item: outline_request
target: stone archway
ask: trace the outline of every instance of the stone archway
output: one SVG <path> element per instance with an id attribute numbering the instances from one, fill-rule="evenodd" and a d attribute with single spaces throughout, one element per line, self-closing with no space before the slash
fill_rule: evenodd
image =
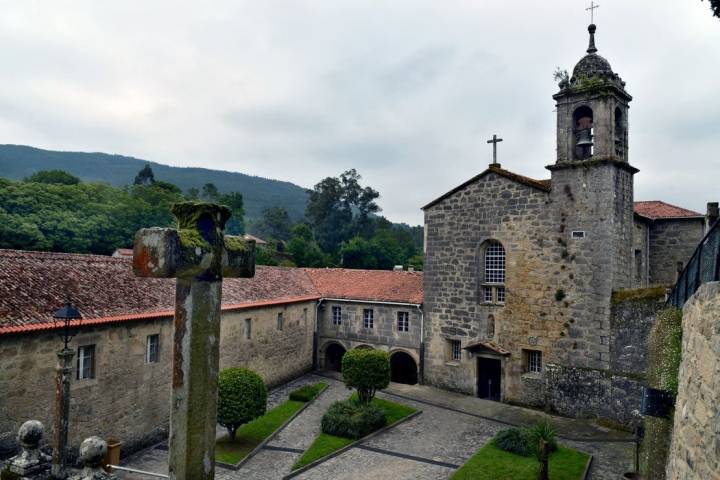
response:
<path id="1" fill-rule="evenodd" d="M 393 382 L 413 385 L 418 383 L 418 374 L 417 365 L 413 357 L 409 354 L 403 351 L 397 351 L 392 353 L 390 358 L 391 378 Z"/>
<path id="2" fill-rule="evenodd" d="M 341 345 L 337 343 L 331 343 L 326 346 L 325 351 L 325 369 L 332 371 L 341 372 L 342 368 L 342 358 L 346 352 L 346 349 Z"/>

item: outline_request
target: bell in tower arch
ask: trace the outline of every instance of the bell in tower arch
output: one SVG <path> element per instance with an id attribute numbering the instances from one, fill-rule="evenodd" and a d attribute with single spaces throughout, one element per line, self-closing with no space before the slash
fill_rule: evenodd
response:
<path id="1" fill-rule="evenodd" d="M 584 106 L 577 109 L 574 114 L 575 152 L 576 159 L 582 160 L 590 158 L 593 154 L 593 111 L 588 107 Z"/>

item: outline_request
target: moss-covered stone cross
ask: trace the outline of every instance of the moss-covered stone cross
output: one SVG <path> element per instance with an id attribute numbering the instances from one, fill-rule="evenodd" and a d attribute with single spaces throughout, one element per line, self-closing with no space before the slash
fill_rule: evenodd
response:
<path id="1" fill-rule="evenodd" d="M 219 359 L 220 313 L 223 277 L 253 277 L 255 269 L 255 243 L 238 237 L 224 235 L 224 227 L 231 214 L 227 207 L 207 203 L 186 202 L 173 205 L 172 212 L 178 220 L 178 229 L 152 228 L 138 230 L 134 242 L 133 268 L 137 277 L 176 278 L 173 359 L 172 397 L 169 448 L 169 478 L 180 480 L 206 480 L 214 478 L 214 453 L 216 433 L 217 390 Z"/>

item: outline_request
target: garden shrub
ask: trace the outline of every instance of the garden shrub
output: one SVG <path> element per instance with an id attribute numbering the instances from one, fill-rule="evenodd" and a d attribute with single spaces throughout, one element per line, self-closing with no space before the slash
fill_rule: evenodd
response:
<path id="1" fill-rule="evenodd" d="M 502 450 L 519 455 L 528 457 L 534 455 L 534 449 L 532 444 L 533 440 L 533 436 L 531 431 L 524 428 L 512 427 L 498 432 L 494 438 L 495 446 Z M 551 452 L 557 450 L 557 443 L 554 437 L 548 440 L 548 451 Z"/>
<path id="2" fill-rule="evenodd" d="M 289 395 L 289 399 L 291 400 L 303 402 L 308 402 L 314 399 L 324 388 L 327 384 L 324 382 L 317 382 L 319 383 L 305 385 L 292 391 Z"/>
<path id="3" fill-rule="evenodd" d="M 227 429 L 231 440 L 235 440 L 235 433 L 240 426 L 264 414 L 266 410 L 267 396 L 267 389 L 261 377 L 253 371 L 243 368 L 229 368 L 221 371 L 219 375 L 218 392 L 217 419 L 218 423 Z"/>
<path id="4" fill-rule="evenodd" d="M 372 404 L 366 404 L 349 400 L 340 402 L 336 402 L 332 404 L 323 417 L 321 422 L 322 432 L 331 435 L 348 438 L 357 439 L 361 438 L 381 428 L 385 425 L 385 415 L 382 409 Z"/>
<path id="5" fill-rule="evenodd" d="M 372 349 L 354 349 L 345 353 L 342 359 L 342 370 L 343 380 L 346 385 L 357 390 L 358 396 L 361 403 L 369 404 L 374 396 L 377 390 L 385 388 L 388 386 L 390 379 L 390 366 L 388 353 L 383 351 Z"/>

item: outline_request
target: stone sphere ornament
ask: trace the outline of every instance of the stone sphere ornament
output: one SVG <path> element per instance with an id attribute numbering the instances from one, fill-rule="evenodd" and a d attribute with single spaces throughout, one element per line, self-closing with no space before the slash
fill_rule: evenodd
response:
<path id="1" fill-rule="evenodd" d="M 37 448 L 41 441 L 44 434 L 44 426 L 40 421 L 34 420 L 29 420 L 21 425 L 18 431 L 18 440 L 21 445 L 26 448 Z"/>
<path id="2" fill-rule="evenodd" d="M 79 450 L 79 460 L 84 468 L 80 473 L 70 477 L 70 480 L 112 480 L 116 479 L 115 475 L 106 472 L 102 469 L 107 452 L 107 443 L 99 437 L 93 436 L 84 440 L 81 444 Z"/>

